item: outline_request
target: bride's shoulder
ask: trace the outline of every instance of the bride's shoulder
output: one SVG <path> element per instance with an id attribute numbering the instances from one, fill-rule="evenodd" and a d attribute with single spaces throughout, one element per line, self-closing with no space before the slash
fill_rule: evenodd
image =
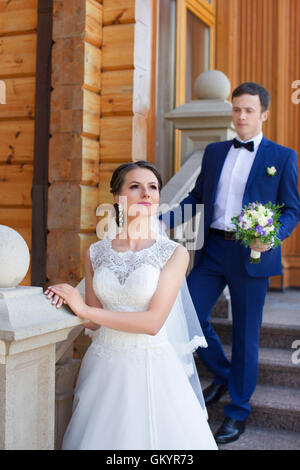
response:
<path id="1" fill-rule="evenodd" d="M 106 238 L 105 238 L 101 240 L 99 240 L 91 244 L 86 251 L 86 256 L 88 259 L 89 257 L 91 262 L 94 269 L 100 264 L 100 261 L 107 249 L 107 243 L 108 243 Z"/>
<path id="2" fill-rule="evenodd" d="M 184 257 L 189 257 L 189 255 L 188 251 L 184 246 L 179 243 L 167 238 L 161 238 L 157 244 L 157 249 L 158 255 L 161 259 L 161 260 L 164 264 L 174 255 L 176 258 L 177 256 Z"/>
<path id="3" fill-rule="evenodd" d="M 162 237 L 158 239 L 158 245 L 160 249 L 164 249 L 166 250 L 171 249 L 175 250 L 178 247 L 180 247 L 185 250 L 187 249 L 184 246 L 177 242 L 166 237 Z"/>
<path id="4" fill-rule="evenodd" d="M 91 254 L 98 251 L 102 251 L 106 246 L 107 244 L 107 240 L 105 237 L 104 239 L 96 241 L 97 242 L 92 243 L 89 247 L 87 251 Z"/>

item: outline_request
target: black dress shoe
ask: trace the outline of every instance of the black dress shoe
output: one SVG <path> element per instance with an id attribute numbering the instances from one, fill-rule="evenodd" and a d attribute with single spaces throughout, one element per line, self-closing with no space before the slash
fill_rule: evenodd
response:
<path id="1" fill-rule="evenodd" d="M 210 405 L 217 402 L 227 391 L 228 390 L 227 385 L 223 385 L 212 383 L 211 385 L 206 388 L 203 392 L 204 400 L 205 398 L 205 403 L 206 405 Z"/>
<path id="2" fill-rule="evenodd" d="M 219 429 L 214 436 L 217 444 L 225 444 L 237 440 L 240 436 L 245 430 L 245 421 L 239 421 L 232 418 L 226 417 L 222 425 Z"/>

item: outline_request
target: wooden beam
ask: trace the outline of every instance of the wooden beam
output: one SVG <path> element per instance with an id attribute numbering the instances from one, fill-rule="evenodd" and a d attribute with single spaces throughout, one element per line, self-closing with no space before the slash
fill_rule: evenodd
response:
<path id="1" fill-rule="evenodd" d="M 52 27 L 52 17 L 53 9 L 52 0 L 39 0 L 38 5 L 37 50 L 36 69 L 36 87 L 35 110 L 36 119 L 35 124 L 34 153 L 34 166 L 33 183 L 31 195 L 32 199 L 32 242 L 31 265 L 31 285 L 41 286 L 45 287 L 46 281 L 46 254 L 47 232 L 47 210 L 48 188 L 48 154 L 50 103 L 51 69 Z"/>

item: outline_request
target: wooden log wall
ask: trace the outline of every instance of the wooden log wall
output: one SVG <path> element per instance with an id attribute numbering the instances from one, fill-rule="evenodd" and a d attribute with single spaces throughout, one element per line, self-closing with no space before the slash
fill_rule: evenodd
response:
<path id="1" fill-rule="evenodd" d="M 37 0 L 0 0 L 0 80 L 4 81 L 6 88 L 6 104 L 0 104 L 0 224 L 7 225 L 19 232 L 26 241 L 31 253 L 31 235 L 32 207 L 31 192 L 33 172 L 34 146 L 35 81 L 36 65 L 37 13 Z M 21 285 L 30 285 L 31 269 L 27 274 Z"/>
<path id="2" fill-rule="evenodd" d="M 103 0 L 103 44 L 102 53 L 103 57 L 101 81 L 102 81 L 101 98 L 100 176 L 99 193 L 99 202 L 111 202 L 112 198 L 109 194 L 109 183 L 113 169 L 123 162 L 141 159 L 151 159 L 149 152 L 149 134 L 151 103 L 151 94 L 150 85 L 152 73 L 151 64 L 152 26 L 152 0 Z"/>
<path id="3" fill-rule="evenodd" d="M 109 191 L 109 182 L 113 169 L 122 162 L 149 157 L 149 116 L 154 94 L 150 89 L 150 81 L 153 77 L 151 66 L 154 55 L 151 51 L 152 17 L 152 0 L 53 0 L 52 92 L 51 96 L 49 164 L 47 263 L 47 275 L 49 284 L 65 281 L 75 284 L 83 277 L 83 252 L 96 238 L 95 229 L 97 224 L 96 209 L 101 202 L 113 201 Z M 19 231 L 31 248 L 32 203 L 31 192 L 33 174 L 37 28 L 38 0 L 0 0 L 0 78 L 6 82 L 6 105 L 0 104 L 0 223 L 8 225 Z M 30 285 L 30 269 L 22 284 Z"/>
<path id="4" fill-rule="evenodd" d="M 270 117 L 264 128 L 264 133 L 266 137 L 278 143 L 295 149 L 300 157 L 299 119 L 300 111 L 300 104 L 292 103 L 292 94 L 296 91 L 292 87 L 293 82 L 300 79 L 300 37 L 299 33 L 300 15 L 300 0 L 217 0 L 216 57 L 216 69 L 223 71 L 230 78 L 233 89 L 241 82 L 252 81 L 260 83 L 270 91 L 271 97 Z M 276 288 L 292 286 L 300 287 L 300 229 L 299 226 L 289 239 L 284 242 L 283 247 L 284 256 L 283 261 L 284 273 L 282 277 L 274 277 L 271 281 L 271 286 Z"/>
<path id="5" fill-rule="evenodd" d="M 97 239 L 95 235 L 96 219 L 96 210 L 98 203 L 99 161 L 101 68 L 102 58 L 102 6 L 99 0 L 78 0 L 66 1 L 54 0 L 53 25 L 52 82 L 51 107 L 49 172 L 48 225 L 49 232 L 47 240 L 47 275 L 50 283 L 68 282 L 75 286 L 83 276 L 84 252 L 89 245 Z"/>
<path id="6" fill-rule="evenodd" d="M 95 233 L 97 222 L 96 209 L 100 203 L 113 201 L 108 187 L 112 172 L 120 163 L 136 159 L 147 159 L 147 139 L 150 103 L 151 53 L 151 0 L 74 0 L 66 2 L 54 0 L 52 69 L 51 128 L 49 174 L 48 225 L 47 273 L 50 284 L 65 281 L 75 284 L 83 277 L 83 255 L 87 247 L 97 239 Z"/>

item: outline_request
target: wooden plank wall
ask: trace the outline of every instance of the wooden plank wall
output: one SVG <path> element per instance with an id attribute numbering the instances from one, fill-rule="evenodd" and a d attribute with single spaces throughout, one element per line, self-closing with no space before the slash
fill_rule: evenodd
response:
<path id="1" fill-rule="evenodd" d="M 65 281 L 77 283 L 83 276 L 83 255 L 89 244 L 97 239 L 95 233 L 97 222 L 96 209 L 100 203 L 113 201 L 108 187 L 112 172 L 120 163 L 137 158 L 147 158 L 147 116 L 150 99 L 150 44 L 145 55 L 144 49 L 150 39 L 151 0 L 74 0 L 66 2 L 55 0 L 54 5 L 52 71 L 51 128 L 49 172 L 49 195 L 48 224 L 47 275 L 51 283 Z M 52 256 L 56 249 L 58 256 Z"/>
<path id="2" fill-rule="evenodd" d="M 150 89 L 151 69 L 152 0 L 53 0 L 52 86 L 50 122 L 48 211 L 47 264 L 47 276 L 49 284 L 65 281 L 75 284 L 83 277 L 83 255 L 86 249 L 96 238 L 95 230 L 97 224 L 96 209 L 100 202 L 113 201 L 109 191 L 109 182 L 113 169 L 122 162 L 138 159 L 147 159 L 149 146 L 149 120 L 152 94 Z M 10 225 L 23 235 L 31 249 L 32 202 L 30 193 L 32 184 L 33 164 L 37 9 L 39 0 L 0 0 L 0 79 L 5 80 L 7 105 L 0 105 L 0 223 Z M 23 284 L 30 285 L 30 270 Z"/>
<path id="3" fill-rule="evenodd" d="M 140 158 L 147 159 L 148 118 L 150 106 L 151 50 L 151 16 L 152 0 L 74 0 L 66 2 L 54 1 L 52 70 L 51 127 L 49 173 L 48 225 L 47 274 L 50 283 L 64 281 L 77 283 L 83 276 L 83 254 L 90 243 L 96 240 L 95 232 L 97 223 L 96 210 L 99 204 L 113 201 L 109 186 L 112 172 L 120 163 Z"/>
<path id="4" fill-rule="evenodd" d="M 300 0 L 217 0 L 216 54 L 216 69 L 223 71 L 231 80 L 232 88 L 245 81 L 253 81 L 263 84 L 271 93 L 271 115 L 264 128 L 265 137 L 296 150 L 300 157 L 299 118 L 300 105 L 292 104 L 292 83 L 296 80 L 300 80 L 300 37 L 299 33 L 300 15 Z M 271 286 L 280 288 L 282 281 L 284 287 L 293 286 L 300 287 L 300 231 L 299 226 L 289 239 L 284 242 L 283 249 L 284 257 L 283 261 L 284 271 L 283 278 L 278 277 L 272 278 Z"/>
<path id="5" fill-rule="evenodd" d="M 100 127 L 101 131 L 100 148 L 100 169 L 99 202 L 112 202 L 112 198 L 109 194 L 109 182 L 113 171 L 118 164 L 131 160 L 133 105 L 134 54 L 135 0 L 103 0 L 103 46 L 102 50 L 103 58 L 101 79 L 102 83 L 101 98 L 101 116 Z"/>
<path id="6" fill-rule="evenodd" d="M 36 52 L 37 24 L 37 0 L 0 0 L 0 80 L 4 80 L 6 87 L 6 104 L 0 104 L 0 224 L 7 225 L 18 231 L 26 241 L 31 253 L 31 231 L 32 209 L 31 190 L 33 173 L 34 117 L 35 91 Z M 21 285 L 30 285 L 30 268 Z"/>
<path id="7" fill-rule="evenodd" d="M 49 232 L 47 240 L 47 275 L 50 283 L 68 282 L 74 285 L 83 277 L 84 254 L 86 249 L 92 242 L 98 240 L 95 234 L 96 220 L 96 211 L 98 203 L 99 159 L 101 72 L 102 54 L 102 5 L 100 0 L 78 0 L 66 1 L 55 0 L 53 19 L 52 88 L 51 101 L 50 132 L 52 136 L 50 140 L 49 172 L 48 225 Z"/>
<path id="8" fill-rule="evenodd" d="M 103 60 L 102 64 L 101 115 L 100 162 L 99 202 L 112 202 L 112 198 L 109 193 L 109 182 L 113 171 L 120 163 L 140 159 L 150 159 L 148 150 L 149 128 L 149 122 L 151 93 L 150 86 L 151 74 L 152 0 L 103 0 Z"/>

